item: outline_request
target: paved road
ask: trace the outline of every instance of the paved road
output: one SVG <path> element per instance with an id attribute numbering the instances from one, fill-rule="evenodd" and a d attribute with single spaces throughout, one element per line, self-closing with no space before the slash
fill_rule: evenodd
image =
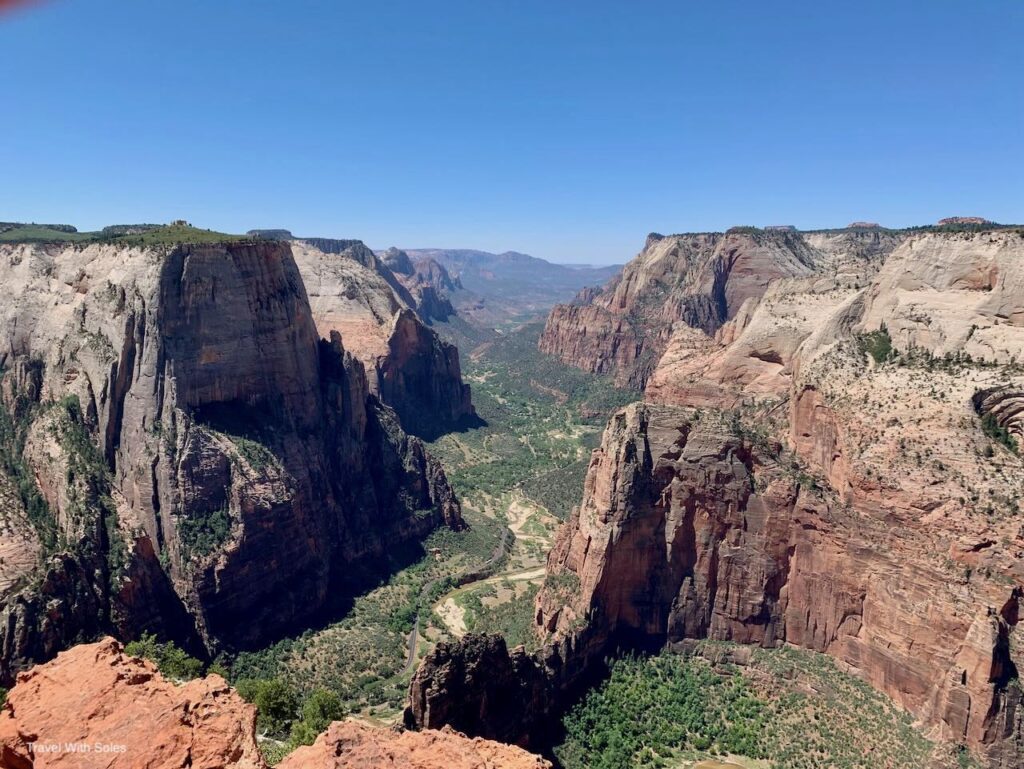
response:
<path id="1" fill-rule="evenodd" d="M 431 592 L 439 580 L 435 579 L 425 584 L 420 593 L 417 605 L 417 611 L 414 621 L 414 627 L 409 635 L 407 643 L 407 662 L 399 675 L 404 676 L 411 672 L 416 662 L 416 654 L 419 637 L 420 613 L 427 602 Z M 501 540 L 496 547 L 490 559 L 475 571 L 481 573 L 480 579 L 486 579 L 486 573 L 498 563 L 505 554 L 505 550 L 508 540 L 512 533 L 508 527 L 504 527 Z M 465 584 L 471 584 L 477 580 L 473 580 Z M 459 574 L 464 575 L 466 570 Z"/>

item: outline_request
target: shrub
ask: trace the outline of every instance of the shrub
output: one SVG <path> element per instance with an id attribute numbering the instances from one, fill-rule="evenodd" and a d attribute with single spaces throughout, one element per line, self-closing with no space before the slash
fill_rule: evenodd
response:
<path id="1" fill-rule="evenodd" d="M 288 735 L 298 710 L 298 698 L 293 689 L 280 679 L 242 679 L 236 682 L 235 687 L 241 697 L 256 706 L 258 713 L 257 726 L 275 737 L 284 737 Z"/>
<path id="2" fill-rule="evenodd" d="M 126 645 L 125 649 L 126 653 L 132 656 L 144 658 L 154 663 L 162 674 L 170 678 L 181 681 L 195 679 L 203 674 L 203 662 L 190 656 L 172 642 L 161 643 L 157 641 L 156 636 L 152 634 L 143 634 L 141 638 Z"/>

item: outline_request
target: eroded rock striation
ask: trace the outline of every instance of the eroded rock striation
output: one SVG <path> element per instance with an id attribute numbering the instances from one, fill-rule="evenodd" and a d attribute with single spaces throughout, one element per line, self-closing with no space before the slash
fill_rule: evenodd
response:
<path id="1" fill-rule="evenodd" d="M 178 640 L 197 653 L 252 644 L 294 627 L 326 610 L 395 553 L 439 525 L 462 526 L 459 506 L 439 464 L 402 430 L 395 414 L 371 392 L 362 363 L 346 349 L 337 330 L 321 339 L 289 244 L 272 240 L 145 249 L 114 246 L 17 245 L 0 250 L 0 271 L 7 294 L 0 320 L 3 469 L 17 483 L 40 540 L 39 564 L 17 592 L 9 589 L 0 613 L 0 677 L 9 681 L 17 669 L 48 658 L 72 643 L 109 631 L 127 638 L 149 629 Z"/>
<path id="2" fill-rule="evenodd" d="M 776 278 L 713 332 L 676 322 L 646 389 L 647 401 L 614 414 L 590 463 L 581 504 L 560 532 L 537 603 L 537 630 L 546 645 L 532 662 L 544 681 L 548 711 L 617 648 L 648 649 L 694 637 L 763 645 L 791 644 L 829 654 L 915 715 L 934 738 L 969 746 L 987 766 L 1009 769 L 1022 763 L 1019 603 L 1024 592 L 1024 522 L 1019 509 L 1024 472 L 1019 446 L 1024 343 L 1020 309 L 1024 271 L 1024 232 L 1004 229 L 974 233 L 901 233 L 829 233 L 808 235 L 815 252 L 833 255 L 810 274 Z M 415 724 L 447 709 L 440 696 L 455 657 L 473 657 L 469 645 L 426 660 L 414 683 L 410 719 Z M 517 740 L 529 740 L 538 730 L 536 714 L 523 709 Z M 481 694 L 457 689 L 463 713 Z"/>

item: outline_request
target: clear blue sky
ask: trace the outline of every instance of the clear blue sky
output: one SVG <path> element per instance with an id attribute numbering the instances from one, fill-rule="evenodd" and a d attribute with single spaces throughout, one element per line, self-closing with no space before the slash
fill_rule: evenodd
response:
<path id="1" fill-rule="evenodd" d="M 50 0 L 0 14 L 3 110 L 0 114 L 0 220 L 66 221 L 85 229 L 112 223 L 186 218 L 198 225 L 229 231 L 284 226 L 299 234 L 362 238 L 375 248 L 390 245 L 522 250 L 554 261 L 625 262 L 640 248 L 646 233 L 720 229 L 737 224 L 793 224 L 811 229 L 865 218 L 893 226 L 926 223 L 951 214 L 983 215 L 1001 221 L 1024 221 L 1024 3 L 1019 0 L 897 0 L 854 2 L 660 2 L 652 0 L 463 0 L 346 2 L 339 0 Z"/>

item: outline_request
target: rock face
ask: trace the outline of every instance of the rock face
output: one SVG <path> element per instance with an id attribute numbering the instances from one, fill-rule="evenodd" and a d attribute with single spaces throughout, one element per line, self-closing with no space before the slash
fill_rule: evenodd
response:
<path id="1" fill-rule="evenodd" d="M 151 663 L 126 656 L 118 643 L 109 637 L 99 643 L 76 647 L 47 664 L 20 675 L 0 714 L 0 764 L 7 769 L 86 769 L 173 768 L 193 766 L 213 768 L 266 769 L 256 747 L 255 708 L 242 700 L 218 675 L 177 685 L 164 679 Z"/>
<path id="2" fill-rule="evenodd" d="M 427 257 L 413 261 L 406 252 L 395 248 L 391 248 L 381 256 L 384 262 L 415 299 L 415 309 L 418 315 L 427 322 L 436 321 L 444 321 L 457 313 L 450 298 L 455 292 L 464 289 L 459 278 L 452 278 L 445 267 L 433 258 Z"/>
<path id="3" fill-rule="evenodd" d="M 439 464 L 401 430 L 396 415 L 370 392 L 362 364 L 345 349 L 337 331 L 321 340 L 289 244 L 260 241 L 144 250 L 112 246 L 9 246 L 0 251 L 0 272 L 9 297 L 0 316 L 0 359 L 5 428 L 0 434 L 21 488 L 29 490 L 43 552 L 30 584 L 6 597 L 0 614 L 0 677 L 9 681 L 16 670 L 99 633 L 115 631 L 126 638 L 150 629 L 178 640 L 197 653 L 252 644 L 309 620 L 377 570 L 384 554 L 412 543 L 438 525 L 462 526 L 460 510 Z"/>
<path id="4" fill-rule="evenodd" d="M 327 338 L 332 330 L 340 332 L 346 347 L 366 368 L 370 391 L 396 410 L 405 429 L 428 439 L 475 417 L 469 385 L 463 384 L 458 349 L 443 340 L 417 316 L 416 307 L 424 302 L 432 303 L 431 292 L 417 283 L 415 268 L 407 287 L 389 267 L 385 258 L 379 257 L 359 241 L 311 240 L 293 242 L 295 257 L 310 297 L 315 324 L 320 335 Z M 392 261 L 402 267 L 405 262 L 392 254 Z"/>
<path id="5" fill-rule="evenodd" d="M 905 236 L 883 232 L 849 232 L 799 233 L 788 230 L 750 231 L 741 228 L 724 234 L 650 235 L 643 250 L 601 294 L 567 305 L 558 305 L 551 311 L 539 348 L 573 366 L 597 373 L 614 373 L 617 384 L 642 389 L 671 340 L 675 327 L 682 326 L 712 334 L 739 314 L 747 301 L 756 303 L 774 281 L 826 273 L 839 275 L 853 284 L 861 282 Z"/>
<path id="6" fill-rule="evenodd" d="M 347 721 L 333 723 L 326 732 L 318 737 L 314 745 L 300 748 L 286 758 L 278 766 L 284 769 L 480 769 L 550 769 L 550 763 L 521 749 L 478 738 L 471 739 L 450 729 L 419 732 L 396 732 Z"/>
<path id="7" fill-rule="evenodd" d="M 460 731 L 503 742 L 528 745 L 536 740 L 536 731 L 541 728 L 548 705 L 549 682 L 532 658 L 520 648 L 510 653 L 502 637 L 467 634 L 455 644 L 440 642 L 414 676 L 410 685 L 410 705 L 406 712 L 407 725 L 414 728 L 438 728 L 449 726 Z"/>
<path id="8" fill-rule="evenodd" d="M 811 274 L 815 253 L 796 233 L 774 232 L 662 236 L 652 233 L 640 255 L 625 267 L 621 275 L 589 304 L 558 305 L 552 310 L 539 344 L 541 350 L 581 369 L 601 373 L 614 373 L 618 384 L 642 388 L 665 348 L 674 324 L 681 322 L 710 333 L 735 316 L 746 299 L 759 298 L 773 279 Z"/>
<path id="9" fill-rule="evenodd" d="M 121 646 L 110 637 L 94 644 L 78 646 L 20 676 L 0 714 L 0 765 L 7 769 L 143 769 L 181 769 L 186 766 L 207 769 L 268 769 L 257 748 L 255 708 L 246 703 L 217 675 L 177 685 L 165 679 L 151 663 L 125 655 Z M 518 748 L 464 736 L 449 729 L 414 733 L 377 728 L 354 722 L 334 722 L 311 746 L 299 748 L 278 765 L 285 769 L 405 769 L 550 769 L 549 763 Z"/>
<path id="10" fill-rule="evenodd" d="M 935 738 L 970 746 L 988 766 L 1006 769 L 1023 764 L 1019 604 L 1024 591 L 1024 524 L 1019 507 L 1024 469 L 1019 450 L 1024 379 L 1024 324 L 1020 319 L 1024 257 L 1024 232 L 996 229 L 988 232 L 902 234 L 889 250 L 888 232 L 856 234 L 822 233 L 807 237 L 812 248 L 831 257 L 811 275 L 774 280 L 759 298 L 751 298 L 713 334 L 677 323 L 647 389 L 647 399 L 614 415 L 589 466 L 582 501 L 559 535 L 537 603 L 537 629 L 546 644 L 532 662 L 545 681 L 549 710 L 614 648 L 652 648 L 689 638 L 712 638 L 768 646 L 788 643 L 831 655 L 919 718 Z M 446 674 L 462 662 L 427 658 L 413 690 L 435 694 L 411 700 L 410 722 L 440 725 Z M 529 739 L 538 727 L 535 713 L 522 712 L 518 739 Z M 462 690 L 454 717 L 472 709 L 480 693 Z M 473 658 L 473 648 L 447 649 L 447 657 Z"/>

